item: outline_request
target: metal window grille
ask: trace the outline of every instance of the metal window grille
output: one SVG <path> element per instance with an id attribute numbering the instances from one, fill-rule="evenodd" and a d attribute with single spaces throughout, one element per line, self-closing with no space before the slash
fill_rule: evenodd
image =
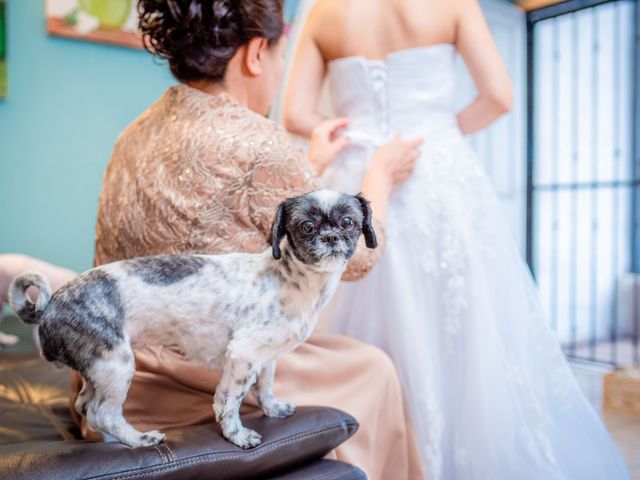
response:
<path id="1" fill-rule="evenodd" d="M 640 8 L 636 0 L 570 0 L 527 14 L 527 227 L 526 250 L 527 261 L 538 282 L 551 324 L 558 334 L 569 357 L 580 360 L 613 364 L 640 364 L 640 130 Z"/>

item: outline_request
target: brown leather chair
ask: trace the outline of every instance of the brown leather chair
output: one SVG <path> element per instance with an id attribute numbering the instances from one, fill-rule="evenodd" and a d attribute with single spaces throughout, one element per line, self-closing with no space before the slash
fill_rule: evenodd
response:
<path id="1" fill-rule="evenodd" d="M 80 439 L 78 430 L 69 414 L 68 385 L 68 371 L 58 369 L 33 354 L 0 353 L 0 479 L 44 479 L 48 480 L 91 479 L 118 479 L 133 480 L 162 478 L 179 479 L 276 479 L 280 480 L 365 479 L 364 473 L 355 467 L 341 462 L 321 459 L 324 455 L 354 434 L 359 426 L 353 417 L 335 409 L 320 407 L 299 407 L 293 416 L 285 420 L 270 419 L 256 413 L 244 416 L 242 421 L 263 434 L 263 443 L 257 448 L 245 451 L 224 440 L 213 418 L 210 424 L 166 431 L 167 442 L 158 446 L 133 449 L 118 443 L 87 442 Z"/>

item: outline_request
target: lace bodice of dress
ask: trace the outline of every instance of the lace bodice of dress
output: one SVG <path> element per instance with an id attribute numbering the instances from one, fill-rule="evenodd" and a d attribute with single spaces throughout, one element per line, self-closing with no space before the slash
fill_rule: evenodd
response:
<path id="1" fill-rule="evenodd" d="M 283 130 L 273 122 L 251 111 L 226 94 L 212 96 L 183 84 L 171 88 L 123 132 L 117 142 L 107 169 L 100 198 L 96 235 L 95 263 L 100 264 L 139 256 L 185 252 L 203 252 L 218 253 L 234 251 L 258 252 L 268 247 L 267 239 L 277 205 L 285 198 L 320 188 L 319 180 L 315 177 L 303 153 Z M 382 250 L 369 250 L 362 242 L 347 269 L 345 279 L 359 278 L 370 270 Z"/>

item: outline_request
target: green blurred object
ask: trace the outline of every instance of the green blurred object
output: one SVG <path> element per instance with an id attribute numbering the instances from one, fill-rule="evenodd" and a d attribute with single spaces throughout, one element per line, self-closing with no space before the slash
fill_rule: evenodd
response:
<path id="1" fill-rule="evenodd" d="M 77 23 L 77 17 L 79 9 L 75 8 L 69 12 L 64 18 L 65 24 L 70 25 L 76 25 Z"/>
<path id="2" fill-rule="evenodd" d="M 131 0 L 79 0 L 78 5 L 81 10 L 95 17 L 99 20 L 101 27 L 116 29 L 121 28 L 124 24 L 129 16 L 132 7 Z"/>
<path id="3" fill-rule="evenodd" d="M 6 44 L 7 40 L 6 29 L 6 4 L 5 0 L 0 0 L 0 98 L 6 98 L 8 91 L 8 79 L 6 57 Z"/>

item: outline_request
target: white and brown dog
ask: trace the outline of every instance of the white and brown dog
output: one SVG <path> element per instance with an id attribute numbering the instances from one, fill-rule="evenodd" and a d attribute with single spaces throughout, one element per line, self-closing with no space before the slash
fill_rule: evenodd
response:
<path id="1" fill-rule="evenodd" d="M 53 296 L 45 278 L 35 272 L 16 277 L 10 288 L 10 303 L 25 323 L 38 324 L 41 352 L 47 360 L 67 365 L 81 373 L 85 381 L 75 405 L 76 410 L 85 414 L 91 426 L 132 447 L 157 444 L 165 439 L 159 431 L 139 432 L 124 419 L 122 409 L 135 367 L 131 344 L 141 339 L 148 344 L 178 344 L 187 357 L 224 370 L 214 396 L 214 411 L 225 438 L 244 449 L 260 445 L 261 435 L 241 425 L 239 407 L 251 387 L 266 416 L 281 418 L 291 416 L 295 407 L 274 398 L 272 387 L 276 360 L 305 341 L 313 330 L 319 313 L 333 294 L 348 261 L 355 251 L 360 234 L 364 232 L 367 248 L 377 247 L 369 203 L 361 196 L 352 196 L 325 189 L 283 201 L 278 207 L 270 240 L 271 248 L 259 254 L 238 253 L 215 255 L 180 254 L 137 258 L 104 265 L 85 272 L 58 290 Z M 30 302 L 25 291 L 31 286 L 39 287 L 40 292 L 35 303 Z"/>

